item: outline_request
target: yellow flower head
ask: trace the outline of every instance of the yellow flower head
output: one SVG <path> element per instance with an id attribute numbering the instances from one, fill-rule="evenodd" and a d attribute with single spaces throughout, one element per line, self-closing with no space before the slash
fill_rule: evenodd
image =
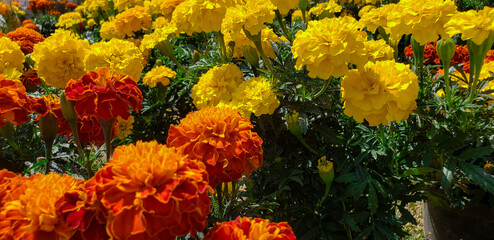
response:
<path id="1" fill-rule="evenodd" d="M 336 78 L 345 75 L 348 71 L 347 63 L 351 63 L 362 67 L 367 61 L 367 53 L 365 50 L 364 42 L 367 38 L 366 33 L 359 30 L 359 23 L 352 17 L 345 16 L 341 18 L 326 18 L 322 20 L 309 22 L 306 31 L 300 31 L 296 34 L 296 38 L 293 43 L 292 50 L 293 56 L 297 59 L 295 67 L 300 70 L 305 64 L 309 72 L 309 76 L 313 78 L 317 77 L 327 79 L 332 76 Z"/>
<path id="2" fill-rule="evenodd" d="M 89 45 L 88 41 L 82 40 L 75 37 L 70 31 L 62 30 L 57 30 L 56 32 L 42 42 L 35 44 L 31 57 L 35 62 L 35 68 L 37 71 L 39 76 L 44 80 L 47 85 L 59 88 L 64 88 L 67 82 L 72 79 L 78 79 L 85 73 L 84 64 L 84 59 L 89 49 Z"/>
<path id="3" fill-rule="evenodd" d="M 277 8 L 269 1 L 259 0 L 246 0 L 244 4 L 237 4 L 236 6 L 228 8 L 225 17 L 221 26 L 221 30 L 224 35 L 230 34 L 234 39 L 241 33 L 243 28 L 249 32 L 253 35 L 258 34 L 261 30 L 265 28 L 264 22 L 272 23 L 275 14 L 273 10 Z"/>
<path id="4" fill-rule="evenodd" d="M 172 17 L 172 15 L 176 7 L 180 4 L 186 1 L 187 0 L 160 0 L 162 1 L 160 5 L 161 12 L 165 18 L 167 18 L 169 21 Z"/>
<path id="5" fill-rule="evenodd" d="M 490 36 L 494 34 L 494 8 L 489 7 L 485 6 L 482 10 L 478 11 L 474 10 L 470 10 L 466 12 L 460 12 L 455 14 L 444 26 L 446 29 L 446 31 L 451 37 L 457 34 L 462 34 L 461 38 L 465 41 L 468 40 L 472 40 L 475 44 L 480 45 Z"/>
<path id="6" fill-rule="evenodd" d="M 60 16 L 57 23 L 54 25 L 57 27 L 59 27 L 67 29 L 72 29 L 73 24 L 77 24 L 83 22 L 83 20 L 82 15 L 78 12 L 68 12 L 61 15 Z"/>
<path id="7" fill-rule="evenodd" d="M 318 4 L 310 9 L 309 14 L 314 14 L 312 15 L 318 16 L 326 14 L 329 15 L 329 14 L 341 12 L 342 8 L 341 5 L 340 5 L 333 0 L 331 0 L 328 2 L 318 3 Z"/>
<path id="8" fill-rule="evenodd" d="M 214 67 L 200 77 L 198 83 L 192 88 L 192 97 L 194 105 L 199 109 L 209 106 L 215 106 L 222 101 L 227 102 L 231 101 L 233 92 L 244 80 L 243 73 L 237 65 L 233 64 L 227 64 Z"/>
<path id="9" fill-rule="evenodd" d="M 98 11 L 98 9 L 101 9 L 103 11 L 109 10 L 110 8 L 108 4 L 109 1 L 105 0 L 86 0 L 81 6 L 85 7 L 84 8 L 84 12 L 95 13 L 99 12 Z"/>
<path id="10" fill-rule="evenodd" d="M 9 13 L 11 10 L 10 6 L 9 5 L 2 2 L 0 2 L 0 13 L 1 15 L 5 15 Z"/>
<path id="11" fill-rule="evenodd" d="M 296 9 L 299 2 L 299 0 L 271 0 L 272 3 L 276 6 L 280 13 L 284 15 L 288 13 L 291 9 Z"/>
<path id="12" fill-rule="evenodd" d="M 394 58 L 394 49 L 390 46 L 382 39 L 378 40 L 373 40 L 364 42 L 365 48 L 367 52 L 368 56 L 368 60 L 373 62 L 380 61 L 389 60 L 393 60 Z"/>
<path id="13" fill-rule="evenodd" d="M 23 64 L 25 60 L 25 57 L 21 50 L 20 46 L 15 42 L 6 37 L 0 37 L 0 74 L 5 72 L 5 70 L 10 69 L 17 69 L 18 71 L 22 71 L 24 67 Z"/>
<path id="14" fill-rule="evenodd" d="M 325 155 L 318 160 L 318 164 L 317 169 L 318 167 L 319 172 L 324 173 L 331 173 L 329 172 L 333 171 L 333 162 L 332 162 L 328 160 L 327 159 Z"/>
<path id="15" fill-rule="evenodd" d="M 117 31 L 115 24 L 115 20 L 111 21 L 101 23 L 100 36 L 102 39 L 109 40 L 115 38 L 121 39 L 125 38 L 125 33 Z"/>
<path id="16" fill-rule="evenodd" d="M 142 0 L 115 0 L 114 2 L 114 6 L 119 12 L 124 11 L 133 7 L 140 6 L 144 6 L 144 1 Z"/>
<path id="17" fill-rule="evenodd" d="M 143 77 L 143 82 L 147 85 L 152 88 L 155 87 L 158 82 L 165 86 L 169 85 L 170 80 L 168 79 L 177 77 L 176 76 L 176 72 L 169 68 L 163 65 L 164 66 L 159 66 L 152 69 L 148 72 L 146 74 L 144 78 Z"/>
<path id="18" fill-rule="evenodd" d="M 140 6 L 136 6 L 125 11 L 117 15 L 114 21 L 116 31 L 122 34 L 129 36 L 135 36 L 134 32 L 142 30 L 147 30 L 151 28 L 151 15 L 147 12 L 145 8 Z"/>
<path id="19" fill-rule="evenodd" d="M 366 10 L 365 12 L 363 8 L 359 13 L 360 18 L 361 16 L 360 22 L 371 32 L 375 32 L 379 26 L 383 27 L 386 31 L 388 34 L 389 32 L 389 28 L 387 25 L 387 16 L 389 12 L 399 12 L 394 10 L 397 8 L 397 4 L 388 4 L 378 8 L 374 8 L 367 11 Z"/>
<path id="20" fill-rule="evenodd" d="M 170 35 L 173 35 L 178 32 L 176 26 L 172 23 L 164 23 L 165 25 L 155 29 L 153 33 L 148 34 L 144 35 L 140 48 L 143 51 L 147 49 L 151 49 L 161 42 L 166 41 L 167 41 Z"/>
<path id="21" fill-rule="evenodd" d="M 487 170 L 494 170 L 494 164 L 490 162 L 488 162 L 484 165 L 484 169 Z"/>
<path id="22" fill-rule="evenodd" d="M 235 42 L 233 53 L 233 57 L 240 58 L 244 56 L 243 49 L 244 46 L 248 45 L 252 47 L 257 50 L 254 43 L 249 39 L 247 37 L 243 31 L 241 33 L 236 35 L 236 38 L 232 38 L 232 35 L 228 34 L 224 36 L 225 41 L 228 45 L 229 42 Z M 274 52 L 272 47 L 271 42 L 272 41 L 279 44 L 281 43 L 280 38 L 274 33 L 273 29 L 266 27 L 261 31 L 261 42 L 263 50 L 266 55 L 271 58 L 276 58 L 276 54 Z M 228 53 L 230 54 L 232 49 L 228 47 L 227 48 Z"/>
<path id="23" fill-rule="evenodd" d="M 344 113 L 348 116 L 352 117 L 361 124 L 365 118 L 371 126 L 376 126 L 380 124 L 387 125 L 392 121 L 401 121 L 407 119 L 409 115 L 416 107 L 416 100 L 418 97 L 418 77 L 411 71 L 407 65 L 390 60 L 386 61 L 368 62 L 363 69 L 357 70 L 352 70 L 343 78 L 341 83 L 342 99 L 344 102 Z"/>
<path id="24" fill-rule="evenodd" d="M 117 137 L 122 140 L 123 139 L 132 133 L 134 120 L 134 116 L 130 116 L 127 120 L 124 119 L 119 116 L 117 116 Z"/>
<path id="25" fill-rule="evenodd" d="M 269 80 L 263 77 L 256 77 L 244 82 L 237 88 L 233 94 L 232 105 L 236 106 L 236 108 L 240 109 L 244 112 L 253 113 L 257 116 L 264 114 L 273 114 L 275 110 L 279 107 L 280 103 L 277 97 L 277 91 Z"/>
<path id="26" fill-rule="evenodd" d="M 86 71 L 94 71 L 99 68 L 103 67 L 107 67 L 112 71 L 120 75 L 130 75 L 135 82 L 140 80 L 142 69 L 143 71 L 144 65 L 142 59 L 142 53 L 138 47 L 136 47 L 134 43 L 119 39 L 112 39 L 107 42 L 98 42 L 91 45 L 90 50 L 86 55 L 84 62 Z"/>

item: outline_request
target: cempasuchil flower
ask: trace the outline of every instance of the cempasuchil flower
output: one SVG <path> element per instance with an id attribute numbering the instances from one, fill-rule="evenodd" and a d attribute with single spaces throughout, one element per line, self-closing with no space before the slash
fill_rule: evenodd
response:
<path id="1" fill-rule="evenodd" d="M 38 119 L 41 117 L 45 117 L 50 114 L 56 117 L 58 121 L 58 133 L 63 136 L 67 136 L 71 135 L 71 130 L 67 122 L 63 116 L 60 104 L 60 98 L 53 95 L 48 95 L 35 98 L 31 99 L 31 105 L 34 112 L 38 113 Z"/>
<path id="2" fill-rule="evenodd" d="M 134 32 L 142 30 L 147 30 L 151 28 L 151 15 L 147 12 L 145 8 L 140 6 L 136 6 L 121 13 L 116 16 L 114 22 L 116 31 L 121 34 L 125 34 L 127 36 L 135 36 Z"/>
<path id="3" fill-rule="evenodd" d="M 5 119 L 15 125 L 20 125 L 30 120 L 29 115 L 32 111 L 29 100 L 26 94 L 26 89 L 20 81 L 16 80 L 6 79 L 3 74 L 0 74 L 0 127 L 6 125 Z"/>
<path id="4" fill-rule="evenodd" d="M 251 112 L 258 117 L 264 114 L 273 114 L 275 110 L 279 107 L 280 103 L 277 96 L 276 90 L 271 82 L 267 79 L 263 77 L 256 77 L 249 80 L 250 81 L 245 81 L 236 88 L 232 96 L 232 104 L 235 109 L 240 109 L 244 112 L 247 112 L 249 116 L 244 117 L 249 117 Z"/>
<path id="5" fill-rule="evenodd" d="M 296 9 L 299 2 L 299 0 L 270 0 L 277 8 L 281 14 L 288 14 L 291 9 Z"/>
<path id="6" fill-rule="evenodd" d="M 471 40 L 476 44 L 480 45 L 490 36 L 494 35 L 494 8 L 489 7 L 485 6 L 482 10 L 478 11 L 474 10 L 470 10 L 465 12 L 459 12 L 452 16 L 450 20 L 444 25 L 445 30 L 449 35 L 451 37 L 457 34 L 461 34 L 462 41 Z"/>
<path id="7" fill-rule="evenodd" d="M 155 67 L 148 72 L 146 74 L 144 78 L 143 77 L 143 82 L 147 85 L 152 88 L 156 86 L 157 83 L 161 83 L 163 86 L 167 86 L 170 82 L 170 78 L 175 78 L 176 76 L 176 72 L 169 68 L 163 65 L 164 66 L 161 66 Z"/>
<path id="8" fill-rule="evenodd" d="M 265 28 L 264 22 L 272 23 L 275 14 L 273 10 L 277 8 L 269 1 L 247 0 L 243 3 L 237 4 L 235 6 L 228 8 L 224 19 L 221 26 L 221 32 L 225 35 L 230 34 L 232 38 L 236 38 L 244 29 L 252 35 L 258 34 L 261 30 Z"/>
<path id="9" fill-rule="evenodd" d="M 255 170 L 262 165 L 262 140 L 256 133 L 251 131 L 253 127 L 250 121 L 243 117 L 236 111 L 230 108 L 207 107 L 188 114 L 177 126 L 171 125 L 168 134 L 167 144 L 171 147 L 180 147 L 183 151 L 191 159 L 198 160 L 204 163 L 208 172 L 210 185 L 214 187 L 221 182 L 228 182 L 240 178 L 243 172 L 248 178 L 253 170 Z"/>
<path id="10" fill-rule="evenodd" d="M 227 222 L 217 223 L 208 233 L 204 238 L 204 240 L 217 240 L 221 239 L 238 240 L 252 240 L 256 239 L 261 240 L 296 240 L 296 238 L 291 227 L 286 222 L 274 223 L 266 219 L 242 217 L 238 216 L 235 220 Z"/>
<path id="11" fill-rule="evenodd" d="M 15 30 L 8 33 L 7 34 L 6 36 L 17 43 L 21 48 L 21 50 L 24 54 L 28 54 L 33 52 L 33 48 L 36 43 L 43 42 L 45 39 L 42 34 L 41 34 L 34 30 L 30 29 L 26 27 L 20 27 Z"/>
<path id="12" fill-rule="evenodd" d="M 372 40 L 364 42 L 365 48 L 367 52 L 368 58 L 369 61 L 376 62 L 376 61 L 393 60 L 394 58 L 394 49 L 390 46 L 382 39 L 378 40 Z"/>
<path id="13" fill-rule="evenodd" d="M 368 121 L 371 126 L 386 125 L 392 121 L 401 121 L 406 119 L 417 106 L 416 101 L 419 89 L 417 76 L 411 71 L 407 65 L 390 60 L 386 61 L 370 62 L 365 65 L 363 69 L 357 70 L 352 70 L 343 78 L 341 83 L 342 95 L 342 101 L 344 101 L 344 113 L 348 116 L 352 117 L 358 122 L 362 123 L 364 119 Z"/>
<path id="14" fill-rule="evenodd" d="M 19 71 L 23 71 L 24 55 L 21 50 L 20 46 L 14 41 L 13 41 L 7 37 L 0 37 L 0 74 L 4 72 L 5 70 L 10 69 L 15 69 Z"/>

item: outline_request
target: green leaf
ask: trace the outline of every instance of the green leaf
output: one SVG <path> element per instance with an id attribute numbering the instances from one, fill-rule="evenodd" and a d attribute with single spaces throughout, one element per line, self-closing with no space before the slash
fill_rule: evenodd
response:
<path id="1" fill-rule="evenodd" d="M 433 149 L 429 147 L 425 152 L 422 161 L 423 166 L 428 167 L 432 161 L 434 154 L 432 150 Z"/>
<path id="2" fill-rule="evenodd" d="M 378 201 L 376 191 L 373 185 L 371 184 L 368 185 L 369 187 L 368 202 L 369 208 L 371 212 L 371 215 L 375 214 L 377 210 L 378 206 Z"/>
<path id="3" fill-rule="evenodd" d="M 442 170 L 443 176 L 442 174 L 441 185 L 444 188 L 442 189 L 448 190 L 451 188 L 452 182 L 456 168 L 456 162 L 451 158 L 449 158 L 446 162 Z"/>
<path id="4" fill-rule="evenodd" d="M 25 175 L 31 170 L 35 168 L 44 164 L 48 163 L 48 160 L 45 159 L 45 160 L 40 161 L 28 168 L 29 169 L 24 170 L 24 175 Z"/>
<path id="5" fill-rule="evenodd" d="M 356 224 L 356 223 L 352 217 L 348 214 L 346 212 L 344 213 L 343 214 L 343 219 L 346 225 L 348 225 L 352 230 L 356 232 L 360 232 L 360 230 Z"/>
<path id="6" fill-rule="evenodd" d="M 407 177 L 413 175 L 422 175 L 436 171 L 436 169 L 427 167 L 422 167 L 424 168 L 411 168 L 405 171 L 402 175 L 403 177 Z"/>
<path id="7" fill-rule="evenodd" d="M 353 173 L 347 173 L 339 176 L 334 180 L 337 182 L 344 183 L 348 183 L 356 181 L 356 177 L 355 172 L 351 172 Z"/>
<path id="8" fill-rule="evenodd" d="M 483 146 L 485 147 L 473 148 L 466 150 L 459 155 L 458 154 L 457 158 L 466 160 L 475 159 L 491 154 L 493 151 L 494 153 L 494 148 L 491 146 Z"/>
<path id="9" fill-rule="evenodd" d="M 462 168 L 466 176 L 467 176 L 475 183 L 487 191 L 488 191 L 493 194 L 494 194 L 494 176 L 488 173 L 482 168 L 466 162 L 460 162 Z"/>

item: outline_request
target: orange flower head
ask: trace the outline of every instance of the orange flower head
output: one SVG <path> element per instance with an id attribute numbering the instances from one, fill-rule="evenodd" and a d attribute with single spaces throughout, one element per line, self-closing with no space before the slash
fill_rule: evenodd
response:
<path id="1" fill-rule="evenodd" d="M 74 178 L 68 175 L 62 175 L 51 173 L 47 175 L 34 175 L 27 179 L 23 180 L 19 187 L 15 188 L 12 192 L 10 201 L 6 202 L 4 207 L 0 213 L 0 235 L 8 238 L 5 239 L 26 239 L 49 240 L 68 239 L 72 234 L 63 222 L 61 222 L 55 208 L 55 203 L 67 191 L 80 185 L 83 181 Z"/>
<path id="2" fill-rule="evenodd" d="M 75 109 L 78 114 L 84 116 L 95 115 L 106 121 L 119 116 L 124 119 L 128 119 L 130 115 L 128 110 L 132 109 L 135 111 L 142 109 L 142 94 L 138 87 L 136 82 L 128 75 L 118 75 L 111 73 L 108 68 L 100 68 L 95 71 L 90 71 L 77 80 L 70 80 L 67 84 L 65 91 L 67 100 L 75 101 Z"/>
<path id="3" fill-rule="evenodd" d="M 67 9 L 73 9 L 77 8 L 78 5 L 74 3 L 66 3 L 65 6 Z"/>
<path id="4" fill-rule="evenodd" d="M 33 52 L 33 48 L 34 44 L 41 42 L 43 42 L 45 39 L 42 34 L 41 34 L 34 30 L 23 26 L 18 28 L 14 31 L 7 33 L 7 37 L 14 41 L 21 47 L 21 51 L 26 55 Z"/>
<path id="5" fill-rule="evenodd" d="M 20 81 L 8 79 L 4 78 L 3 74 L 0 74 L 0 127 L 6 125 L 5 119 L 13 124 L 18 126 L 30 120 L 29 113 L 32 112 L 29 99 L 26 94 L 26 90 Z"/>
<path id="6" fill-rule="evenodd" d="M 207 173 L 204 165 L 200 162 L 188 159 L 180 150 L 161 145 L 155 141 L 149 142 L 139 142 L 135 145 L 121 146 L 116 148 L 109 163 L 97 172 L 93 178 L 86 184 L 86 188 L 94 188 L 99 203 L 108 215 L 106 226 L 107 233 L 114 239 L 173 239 L 177 236 L 183 236 L 189 233 L 194 237 L 195 233 L 204 229 L 207 224 L 206 218 L 210 211 L 210 200 L 207 192 L 213 192 L 207 181 Z"/>
<path id="7" fill-rule="evenodd" d="M 30 68 L 21 75 L 20 78 L 24 86 L 31 85 L 37 86 L 42 84 L 41 80 L 38 75 L 36 71 L 34 69 Z"/>
<path id="8" fill-rule="evenodd" d="M 3 169 L 1 170 L 0 171 L 0 209 L 4 208 L 5 203 L 10 200 L 11 193 L 16 187 L 21 178 L 20 175 L 14 173 L 7 170 L 8 169 Z"/>
<path id="9" fill-rule="evenodd" d="M 53 95 L 47 95 L 31 99 L 31 105 L 34 112 L 38 113 L 38 120 L 40 116 L 45 117 L 49 114 L 53 114 L 58 120 L 58 134 L 63 136 L 67 136 L 71 135 L 71 131 L 70 127 L 68 123 L 63 116 L 61 109 L 60 102 L 60 98 Z"/>
<path id="10" fill-rule="evenodd" d="M 255 218 L 253 219 L 245 217 L 237 217 L 234 221 L 218 223 L 212 228 L 204 238 L 204 240 L 231 239 L 229 240 L 296 240 L 296 238 L 291 227 L 286 222 L 274 223 L 266 219 Z"/>
<path id="11" fill-rule="evenodd" d="M 188 114 L 181 122 L 178 126 L 170 126 L 167 142 L 168 146 L 182 148 L 185 154 L 188 154 L 189 158 L 198 160 L 204 162 L 208 171 L 210 184 L 214 187 L 220 182 L 229 182 L 242 177 L 243 172 L 248 178 L 253 170 L 255 170 L 262 165 L 262 140 L 256 133 L 251 131 L 253 127 L 250 121 L 245 118 L 235 110 L 229 108 L 207 107 Z"/>

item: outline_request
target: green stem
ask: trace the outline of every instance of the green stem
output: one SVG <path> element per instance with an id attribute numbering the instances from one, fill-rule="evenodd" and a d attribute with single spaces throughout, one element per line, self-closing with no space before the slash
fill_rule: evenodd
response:
<path id="1" fill-rule="evenodd" d="M 297 136 L 297 139 L 301 142 L 304 147 L 305 147 L 310 151 L 316 155 L 318 155 L 318 152 L 308 145 L 302 136 Z"/>
<path id="2" fill-rule="evenodd" d="M 214 33 L 216 36 L 216 38 L 221 48 L 221 51 L 224 63 L 225 61 L 226 63 L 228 58 L 227 55 L 227 51 L 224 39 L 224 35 L 220 32 L 219 31 L 215 31 Z"/>
<path id="3" fill-rule="evenodd" d="M 325 192 L 323 197 L 317 205 L 317 208 L 321 208 L 320 207 L 325 200 L 329 194 L 330 189 L 331 185 L 332 184 L 325 184 Z"/>
<path id="4" fill-rule="evenodd" d="M 222 187 L 222 183 L 219 183 L 216 187 L 216 192 L 218 201 L 219 211 L 221 218 L 223 218 L 223 200 Z"/>
<path id="5" fill-rule="evenodd" d="M 451 99 L 451 91 L 449 75 L 449 63 L 444 63 L 444 72 L 445 86 L 445 90 L 446 98 L 448 105 L 450 105 Z"/>
<path id="6" fill-rule="evenodd" d="M 112 154 L 111 143 L 112 137 L 111 139 L 113 127 L 115 122 L 115 118 L 112 118 L 107 121 L 101 118 L 99 118 L 100 122 L 102 126 L 104 136 L 105 140 L 106 154 L 106 162 L 109 162 Z"/>
<path id="7" fill-rule="evenodd" d="M 330 84 L 331 80 L 332 79 L 328 79 L 324 84 L 322 89 L 312 97 L 312 101 L 313 100 L 319 97 L 320 96 L 326 91 Z"/>
<path id="8" fill-rule="evenodd" d="M 253 35 L 248 31 L 243 28 L 244 32 L 249 39 L 254 43 L 262 59 L 264 64 L 277 80 L 278 78 L 274 70 L 271 64 L 271 63 L 265 54 L 263 50 L 262 44 L 261 41 L 261 34 L 260 32 L 255 35 Z"/>
<path id="9" fill-rule="evenodd" d="M 48 174 L 50 171 L 50 167 L 52 156 L 52 152 L 53 142 L 45 142 L 45 158 L 47 161 L 46 165 L 45 174 Z"/>
<path id="10" fill-rule="evenodd" d="M 15 141 L 12 135 L 12 131 L 14 131 L 13 123 L 12 125 L 10 122 L 6 121 L 6 125 L 0 127 L 0 136 L 3 136 L 7 141 L 12 148 L 17 151 L 20 149 L 16 142 Z M 2 121 L 1 119 L 0 121 Z"/>
<path id="11" fill-rule="evenodd" d="M 277 8 L 275 11 L 276 17 L 278 21 L 283 33 L 290 42 L 291 43 L 293 43 L 293 39 L 291 35 L 288 31 L 284 22 L 283 17 Z"/>

